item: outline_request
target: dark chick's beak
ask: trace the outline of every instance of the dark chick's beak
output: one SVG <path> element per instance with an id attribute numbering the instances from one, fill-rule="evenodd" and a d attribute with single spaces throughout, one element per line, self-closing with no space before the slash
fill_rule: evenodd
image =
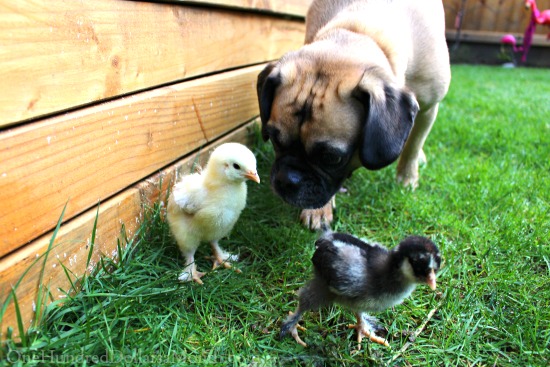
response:
<path id="1" fill-rule="evenodd" d="M 435 291 L 436 289 L 436 276 L 434 270 L 432 269 L 426 280 L 427 285 L 433 290 Z"/>
<path id="2" fill-rule="evenodd" d="M 260 182 L 260 178 L 256 171 L 247 171 L 244 175 L 244 177 L 255 182 L 259 184 Z"/>

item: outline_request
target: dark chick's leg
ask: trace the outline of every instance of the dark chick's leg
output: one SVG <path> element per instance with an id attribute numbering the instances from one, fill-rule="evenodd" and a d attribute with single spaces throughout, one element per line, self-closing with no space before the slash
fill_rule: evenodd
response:
<path id="1" fill-rule="evenodd" d="M 281 326 L 280 337 L 282 338 L 290 332 L 290 333 L 297 343 L 307 348 L 307 344 L 300 339 L 297 329 L 304 330 L 306 329 L 298 325 L 298 321 L 299 322 L 303 313 L 299 311 L 300 307 L 293 313 L 290 311 L 289 316 Z"/>
<path id="2" fill-rule="evenodd" d="M 329 292 L 326 284 L 322 280 L 315 278 L 298 291 L 299 301 L 299 305 L 297 309 L 294 313 L 289 313 L 289 316 L 282 325 L 280 335 L 281 338 L 290 332 L 294 339 L 302 346 L 307 347 L 306 343 L 302 341 L 298 334 L 298 329 L 303 330 L 306 329 L 298 325 L 299 322 L 304 312 L 332 304 L 333 299 L 333 295 Z"/>
<path id="3" fill-rule="evenodd" d="M 362 349 L 361 348 L 361 343 L 364 336 L 369 338 L 372 341 L 382 345 L 389 346 L 388 342 L 383 338 L 380 337 L 375 334 L 375 331 L 378 327 L 374 321 L 373 323 L 373 319 L 362 313 L 356 313 L 357 320 L 357 324 L 353 325 L 350 325 L 347 327 L 356 329 L 357 334 L 358 350 Z"/>

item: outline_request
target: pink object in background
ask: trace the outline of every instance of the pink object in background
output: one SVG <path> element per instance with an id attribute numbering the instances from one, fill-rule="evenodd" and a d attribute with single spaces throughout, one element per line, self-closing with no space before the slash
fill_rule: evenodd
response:
<path id="1" fill-rule="evenodd" d="M 537 24 L 550 26 L 550 9 L 540 12 L 537 7 L 535 0 L 525 0 L 525 7 L 531 11 L 531 17 L 528 25 L 524 33 L 522 45 L 517 46 L 515 37 L 509 33 L 501 38 L 501 43 L 512 45 L 514 52 L 522 52 L 521 60 L 524 64 L 526 61 L 528 52 L 532 43 L 532 40 Z M 546 38 L 550 40 L 550 32 Z"/>
<path id="2" fill-rule="evenodd" d="M 550 25 L 550 9 L 544 10 L 541 13 L 538 9 L 535 0 L 526 0 L 525 5 L 526 7 L 531 9 L 533 15 L 536 23 L 538 24 L 545 25 Z M 550 39 L 550 32 L 547 37 L 547 39 Z"/>
<path id="3" fill-rule="evenodd" d="M 507 34 L 501 38 L 501 42 L 505 44 L 516 45 L 516 40 L 514 36 L 510 34 Z"/>

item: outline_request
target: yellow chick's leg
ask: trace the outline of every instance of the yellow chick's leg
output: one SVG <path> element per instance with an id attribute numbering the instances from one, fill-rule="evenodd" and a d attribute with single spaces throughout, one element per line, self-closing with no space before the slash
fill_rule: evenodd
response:
<path id="1" fill-rule="evenodd" d="M 212 256 L 213 264 L 213 269 L 215 269 L 221 265 L 228 269 L 232 268 L 232 262 L 238 261 L 238 255 L 231 254 L 225 251 L 219 246 L 218 241 L 212 241 L 211 246 L 213 253 L 213 258 Z M 242 272 L 238 269 L 234 270 L 239 273 Z"/>
<path id="2" fill-rule="evenodd" d="M 372 328 L 364 319 L 362 313 L 357 313 L 356 316 L 357 320 L 357 324 L 353 325 L 348 325 L 348 327 L 356 329 L 357 334 L 358 350 L 362 349 L 361 348 L 361 344 L 363 336 L 368 337 L 372 341 L 385 346 L 389 347 L 389 343 L 383 338 L 377 336 Z"/>
<path id="3" fill-rule="evenodd" d="M 185 282 L 194 281 L 202 285 L 203 283 L 200 278 L 204 276 L 205 273 L 197 271 L 194 259 L 194 253 L 192 254 L 188 254 L 184 255 L 186 259 L 186 266 L 183 270 L 178 277 L 178 281 Z"/>

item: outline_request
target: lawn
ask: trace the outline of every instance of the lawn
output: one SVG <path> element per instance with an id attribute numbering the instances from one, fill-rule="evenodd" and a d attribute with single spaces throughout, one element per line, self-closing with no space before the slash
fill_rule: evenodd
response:
<path id="1" fill-rule="evenodd" d="M 358 170 L 345 184 L 347 192 L 338 194 L 333 228 L 392 246 L 411 233 L 429 236 L 440 246 L 444 260 L 436 294 L 422 285 L 403 304 L 376 315 L 387 330 L 391 349 L 364 341 L 362 351 L 356 352 L 355 332 L 346 326 L 355 319 L 351 313 L 337 306 L 306 314 L 301 324 L 308 329 L 300 334 L 310 347 L 304 349 L 290 337 L 279 341 L 278 332 L 282 319 L 297 306 L 295 293 L 311 275 L 311 257 L 317 235 L 298 224 L 299 210 L 285 204 L 271 192 L 268 183 L 269 168 L 273 155 L 270 145 L 258 143 L 256 149 L 262 185 L 249 183 L 248 205 L 230 237 L 221 243 L 228 250 L 240 253 L 240 274 L 227 269 L 210 272 L 203 278 L 205 285 L 177 283 L 177 275 L 183 264 L 159 206 L 150 208 L 137 237 L 131 241 L 118 265 L 106 260 L 96 274 L 82 281 L 83 290 L 71 298 L 64 307 L 48 307 L 45 321 L 25 339 L 25 345 L 9 341 L 3 345 L 4 360 L 0 365 L 19 365 L 83 365 L 255 366 L 550 366 L 550 71 L 541 69 L 485 67 L 454 65 L 450 92 L 441 104 L 439 116 L 425 147 L 428 163 L 421 171 L 420 187 L 414 192 L 394 184 L 395 165 L 379 171 Z M 209 246 L 203 245 L 198 251 L 198 267 L 202 270 L 210 269 Z"/>

